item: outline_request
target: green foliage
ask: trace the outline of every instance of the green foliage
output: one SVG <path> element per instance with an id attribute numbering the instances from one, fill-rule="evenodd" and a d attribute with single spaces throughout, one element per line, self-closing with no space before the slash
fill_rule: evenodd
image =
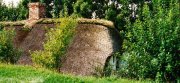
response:
<path id="1" fill-rule="evenodd" d="M 63 8 L 60 12 L 60 17 L 68 17 L 69 15 L 68 11 L 69 12 L 68 10 L 68 6 L 65 4 L 63 4 Z"/>
<path id="2" fill-rule="evenodd" d="M 58 68 L 60 65 L 60 61 L 61 57 L 65 54 L 68 46 L 72 39 L 74 34 L 75 34 L 75 30 L 76 24 L 77 24 L 76 19 L 72 18 L 60 18 L 61 22 L 59 26 L 58 24 L 57 27 L 53 28 L 50 29 L 46 35 L 47 37 L 46 41 L 47 40 L 44 44 L 44 50 L 42 51 L 36 51 L 31 54 L 32 56 L 33 63 L 34 62 L 42 66 L 44 66 L 48 68 Z"/>
<path id="3" fill-rule="evenodd" d="M 0 26 L 0 31 L 2 31 L 4 27 L 1 23 Z"/>
<path id="4" fill-rule="evenodd" d="M 26 18 L 27 14 L 28 11 L 21 5 L 23 4 L 19 4 L 18 7 L 13 7 L 13 4 L 9 4 L 11 5 L 8 7 L 4 4 L 3 5 L 0 1 L 0 11 L 1 9 L 0 14 L 0 21 L 12 21 L 21 20 Z"/>
<path id="5" fill-rule="evenodd" d="M 74 14 L 79 14 L 81 16 L 88 17 L 86 16 L 91 16 L 91 12 L 88 10 L 90 10 L 92 5 L 90 5 L 90 0 L 89 2 L 85 0 L 78 0 L 73 6 L 74 10 Z"/>
<path id="6" fill-rule="evenodd" d="M 94 12 L 96 13 L 96 17 L 98 18 L 105 19 L 113 21 L 117 29 L 118 28 L 120 30 L 125 30 L 125 26 L 126 22 L 125 23 L 125 18 L 130 18 L 131 16 L 131 11 L 129 9 L 129 5 L 130 1 L 119 0 L 115 1 L 112 0 L 112 4 L 108 5 L 110 1 L 111 0 L 100 1 L 102 0 L 63 0 L 62 3 L 62 8 L 61 10 L 60 17 L 75 15 L 79 17 L 88 18 L 92 18 L 92 13 Z M 121 7 L 117 6 L 119 5 L 123 6 Z M 138 3 L 140 3 L 139 1 Z"/>
<path id="7" fill-rule="evenodd" d="M 13 47 L 12 42 L 14 41 L 12 41 L 14 34 L 15 33 L 11 30 L 1 30 L 0 28 L 0 62 L 11 63 L 16 63 L 16 62 L 18 59 L 20 54 L 19 50 L 18 50 L 14 48 Z"/>
<path id="8" fill-rule="evenodd" d="M 115 20 L 116 19 L 115 15 L 116 17 L 116 10 L 115 10 L 112 8 L 108 8 L 105 13 L 106 14 L 105 18 L 111 20 Z"/>
<path id="9" fill-rule="evenodd" d="M 30 0 L 30 2 L 39 2 L 41 0 Z"/>
<path id="10" fill-rule="evenodd" d="M 62 8 L 60 12 L 60 17 L 64 17 L 71 16 L 71 15 L 73 12 L 73 7 L 74 3 L 78 0 L 62 0 L 62 5 L 61 3 L 62 7 Z"/>
<path id="11" fill-rule="evenodd" d="M 123 47 L 125 52 L 124 52 L 122 57 L 121 58 L 121 67 L 120 71 L 122 76 L 128 77 L 139 78 L 137 79 L 144 78 L 151 78 L 155 79 L 159 82 L 166 81 L 173 81 L 177 80 L 180 76 L 180 63 L 179 65 L 180 53 L 179 54 L 180 46 L 180 31 L 179 22 L 180 24 L 179 15 L 179 11 L 178 0 L 171 0 L 168 7 L 163 5 L 164 2 L 161 2 L 161 0 L 157 0 L 155 3 L 156 0 L 153 0 L 153 2 L 152 6 L 146 5 L 148 4 L 144 4 L 142 11 L 142 17 L 141 17 L 135 21 L 136 22 L 131 24 L 131 23 L 127 24 L 127 31 L 125 34 L 126 39 L 124 41 Z M 152 7 L 152 11 L 150 8 Z"/>
<path id="12" fill-rule="evenodd" d="M 62 6 L 62 0 L 54 0 L 54 5 L 53 9 L 54 7 L 53 12 L 53 17 L 56 18 L 60 16 L 59 13 L 60 15 L 61 4 Z"/>

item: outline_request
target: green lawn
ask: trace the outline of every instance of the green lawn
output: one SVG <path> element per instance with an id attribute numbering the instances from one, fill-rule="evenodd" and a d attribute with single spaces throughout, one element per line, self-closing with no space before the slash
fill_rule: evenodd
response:
<path id="1" fill-rule="evenodd" d="M 138 81 L 127 79 L 117 79 L 113 77 L 103 78 L 88 77 L 84 77 L 68 75 L 60 74 L 46 69 L 40 68 L 36 68 L 28 66 L 20 66 L 14 65 L 0 64 L 0 83 L 150 83 L 150 81 Z"/>

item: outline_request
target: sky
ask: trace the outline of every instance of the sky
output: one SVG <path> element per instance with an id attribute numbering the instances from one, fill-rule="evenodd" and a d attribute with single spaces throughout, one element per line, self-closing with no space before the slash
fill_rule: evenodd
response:
<path id="1" fill-rule="evenodd" d="M 8 7 L 9 3 L 12 3 L 12 1 L 15 7 L 16 7 L 20 1 L 21 0 L 3 0 L 3 1 Z"/>

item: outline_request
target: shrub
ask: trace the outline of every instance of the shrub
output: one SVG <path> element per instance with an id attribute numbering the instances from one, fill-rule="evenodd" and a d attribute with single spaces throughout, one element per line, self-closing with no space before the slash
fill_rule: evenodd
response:
<path id="1" fill-rule="evenodd" d="M 0 27 L 0 62 L 11 63 L 17 63 L 15 62 L 19 59 L 20 51 L 14 48 L 13 45 L 12 41 L 14 34 L 13 30 L 2 30 Z"/>
<path id="2" fill-rule="evenodd" d="M 40 51 L 36 51 L 31 53 L 32 59 L 34 63 L 39 65 L 42 66 L 49 68 L 58 68 L 60 65 L 60 60 L 62 56 L 66 53 L 66 48 L 67 50 L 68 45 L 71 41 L 75 32 L 75 28 L 77 23 L 75 19 L 68 17 L 70 18 L 60 18 L 61 22 L 59 26 L 58 24 L 57 27 L 53 28 L 50 29 L 46 35 L 47 36 L 46 39 L 47 40 L 44 44 L 44 50 Z"/>
<path id="3" fill-rule="evenodd" d="M 180 76 L 180 60 L 179 62 L 180 56 L 180 52 L 179 54 L 180 46 L 180 31 L 179 22 L 180 24 L 179 15 L 179 11 L 178 0 L 171 0 L 168 6 L 164 6 L 168 4 L 163 4 L 164 2 L 160 0 L 154 0 L 152 5 L 152 10 L 150 10 L 148 5 L 144 4 L 143 10 L 142 13 L 142 17 L 136 20 L 135 23 L 130 24 L 132 23 L 127 24 L 127 31 L 126 33 L 123 47 L 125 51 L 123 55 L 121 58 L 121 67 L 120 71 L 122 76 L 137 78 L 139 79 L 144 78 L 151 78 L 155 79 L 159 82 L 166 81 L 173 81 L 177 80 Z"/>
<path id="4" fill-rule="evenodd" d="M 3 3 L 0 1 L 0 11 L 1 9 L 0 14 L 0 21 L 14 21 L 19 20 L 26 19 L 28 11 L 26 11 L 28 10 L 24 8 L 21 2 L 17 7 L 14 7 L 12 3 L 9 3 L 9 6 L 7 6 Z"/>

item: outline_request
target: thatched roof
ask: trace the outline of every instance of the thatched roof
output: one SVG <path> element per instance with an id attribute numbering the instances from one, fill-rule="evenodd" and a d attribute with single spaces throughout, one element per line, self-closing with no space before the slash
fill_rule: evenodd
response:
<path id="1" fill-rule="evenodd" d="M 41 18 L 43 19 L 36 20 L 32 20 L 32 22 L 28 20 L 16 21 L 12 22 L 14 21 L 8 21 L 0 22 L 0 25 L 7 26 L 19 26 L 30 27 L 34 25 L 35 24 L 50 24 L 55 23 L 59 23 L 62 21 L 59 19 L 55 19 L 45 18 Z M 78 21 L 78 23 L 83 24 L 91 24 L 102 25 L 110 28 L 114 28 L 114 26 L 113 22 L 101 19 L 90 19 L 81 18 L 77 19 Z"/>

